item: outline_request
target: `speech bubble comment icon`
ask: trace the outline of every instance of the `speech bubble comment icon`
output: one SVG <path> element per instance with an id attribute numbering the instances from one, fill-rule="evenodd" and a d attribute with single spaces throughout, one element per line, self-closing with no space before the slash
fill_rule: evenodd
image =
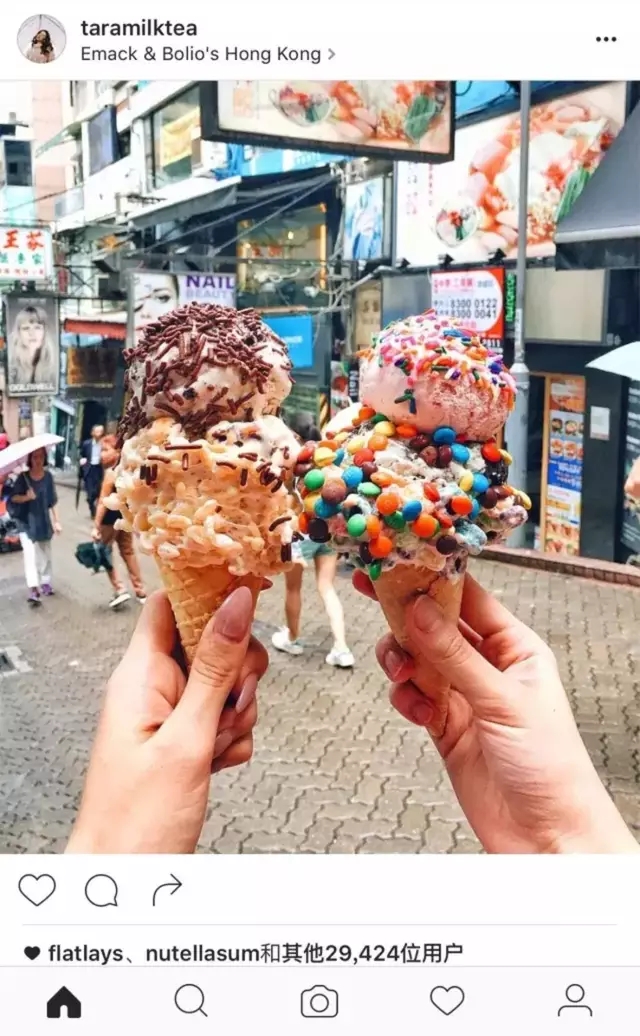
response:
<path id="1" fill-rule="evenodd" d="M 96 907 L 102 908 L 111 906 L 117 907 L 118 886 L 114 879 L 110 876 L 105 874 L 98 874 L 90 878 L 87 882 L 85 888 L 85 896 L 89 903 Z"/>

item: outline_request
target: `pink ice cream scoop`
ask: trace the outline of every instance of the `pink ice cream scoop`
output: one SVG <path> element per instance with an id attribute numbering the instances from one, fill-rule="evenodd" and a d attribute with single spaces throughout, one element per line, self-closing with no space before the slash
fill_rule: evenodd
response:
<path id="1" fill-rule="evenodd" d="M 444 426 L 454 429 L 457 437 L 483 442 L 499 434 L 514 403 L 516 387 L 500 356 L 484 347 L 475 332 L 463 328 L 458 322 L 438 317 L 433 309 L 425 313 L 392 323 L 376 337 L 373 347 L 362 354 L 361 401 L 395 423 L 415 426 L 425 433 Z"/>

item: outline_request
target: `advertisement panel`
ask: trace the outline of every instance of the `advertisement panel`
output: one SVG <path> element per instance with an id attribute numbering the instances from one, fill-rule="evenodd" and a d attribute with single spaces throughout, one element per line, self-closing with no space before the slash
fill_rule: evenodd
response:
<path id="1" fill-rule="evenodd" d="M 625 446 L 624 469 L 625 482 L 633 465 L 640 454 L 640 382 L 631 382 L 629 389 Z M 640 554 L 640 502 L 625 495 L 623 503 L 623 511 L 621 533 L 621 538 L 624 545 L 635 553 Z"/>
<path id="2" fill-rule="evenodd" d="M 546 425 L 545 459 L 546 483 L 543 487 L 545 505 L 543 515 L 543 550 L 549 553 L 578 556 L 580 536 L 585 394 L 585 379 L 581 377 L 554 375 L 547 378 L 545 411 Z"/>
<path id="3" fill-rule="evenodd" d="M 444 162 L 453 158 L 454 100 L 453 82 L 447 81 L 306 81 L 231 80 L 201 84 L 202 139 L 248 141 L 269 146 L 394 158 L 412 156 L 416 162 Z"/>
<path id="4" fill-rule="evenodd" d="M 384 179 L 380 177 L 373 179 L 347 185 L 345 195 L 343 257 L 346 261 L 377 259 L 382 258 L 384 246 Z"/>
<path id="5" fill-rule="evenodd" d="M 504 308 L 505 272 L 502 267 L 475 270 L 432 272 L 431 280 L 432 304 L 439 316 L 461 320 L 466 328 L 477 332 L 487 347 L 501 353 L 504 346 L 505 329 Z"/>
<path id="6" fill-rule="evenodd" d="M 485 262 L 500 248 L 509 260 L 517 256 L 519 191 L 520 115 L 516 112 L 456 130 L 454 161 L 436 167 L 412 163 L 397 163 L 397 255 L 413 265 L 438 265 L 440 255 L 449 254 L 455 263 Z M 571 208 L 624 123 L 626 83 L 613 83 L 582 91 L 532 108 L 530 125 L 528 257 L 547 257 L 555 255 L 555 225 Z"/>
<path id="7" fill-rule="evenodd" d="M 311 315 L 307 314 L 277 315 L 261 314 L 261 318 L 285 343 L 294 368 L 309 368 L 314 366 L 314 342 L 313 319 Z"/>
<path id="8" fill-rule="evenodd" d="M 133 328 L 136 339 L 146 325 L 158 319 L 173 309 L 193 301 L 212 303 L 231 307 L 235 306 L 236 296 L 236 274 L 200 273 L 176 274 L 165 272 L 145 271 L 139 270 L 131 275 L 130 293 L 133 316 Z"/>
<path id="9" fill-rule="evenodd" d="M 7 339 L 7 391 L 9 396 L 57 395 L 59 383 L 60 351 L 59 311 L 57 298 L 44 296 L 21 296 L 5 296 Z"/>
<path id="10" fill-rule="evenodd" d="M 187 158 L 191 158 L 194 139 L 199 136 L 200 122 L 200 110 L 196 107 L 188 111 L 183 115 L 171 122 L 162 124 L 160 131 L 159 145 L 160 165 L 164 168 Z"/>
<path id="11" fill-rule="evenodd" d="M 53 255 L 51 230 L 36 226 L 20 226 L 5 224 L 0 226 L 0 280 L 26 280 L 42 282 L 53 276 Z"/>

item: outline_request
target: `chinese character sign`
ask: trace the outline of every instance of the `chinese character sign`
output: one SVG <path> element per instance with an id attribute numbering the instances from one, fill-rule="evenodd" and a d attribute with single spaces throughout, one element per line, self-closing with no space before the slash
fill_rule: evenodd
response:
<path id="1" fill-rule="evenodd" d="M 29 280 L 42 282 L 53 276 L 52 238 L 50 230 L 42 227 L 12 226 L 0 226 L 0 280 Z"/>
<path id="2" fill-rule="evenodd" d="M 504 269 L 500 267 L 469 271 L 448 270 L 431 274 L 432 302 L 439 316 L 459 320 L 468 329 L 477 333 L 488 347 L 502 353 L 504 337 Z"/>
<path id="3" fill-rule="evenodd" d="M 6 297 L 7 359 L 8 377 L 7 381 L 8 395 L 15 397 L 56 394 L 58 390 L 60 364 L 58 302 L 55 297 L 18 295 Z"/>

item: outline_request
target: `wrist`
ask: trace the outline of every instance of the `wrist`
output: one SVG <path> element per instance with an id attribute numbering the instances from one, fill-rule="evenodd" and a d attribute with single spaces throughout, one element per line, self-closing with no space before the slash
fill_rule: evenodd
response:
<path id="1" fill-rule="evenodd" d="M 623 819 L 615 805 L 602 785 L 598 789 L 599 794 L 592 795 L 590 806 L 579 811 L 573 824 L 551 839 L 547 852 L 554 854 L 629 854 L 640 853 L 640 845 Z M 589 796 L 585 789 L 583 802 L 589 802 Z"/>

